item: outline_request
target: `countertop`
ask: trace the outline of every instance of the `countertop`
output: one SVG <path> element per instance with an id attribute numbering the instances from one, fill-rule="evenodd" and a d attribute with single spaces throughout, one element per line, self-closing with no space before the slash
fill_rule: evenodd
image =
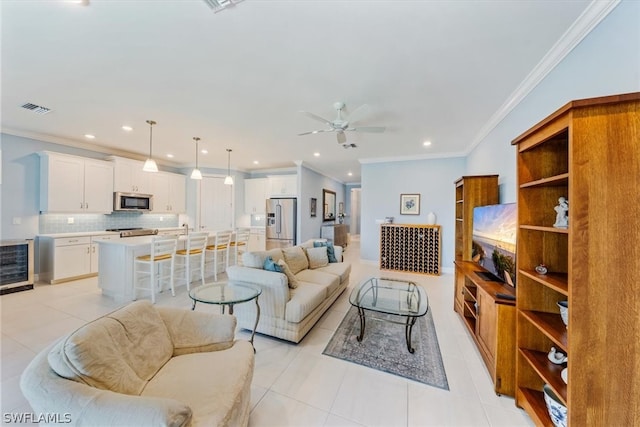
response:
<path id="1" fill-rule="evenodd" d="M 87 232 L 76 232 L 62 233 L 42 234 L 38 234 L 37 237 L 56 238 L 81 237 L 90 236 L 115 235 L 119 237 L 119 232 L 97 231 L 89 231 Z"/>

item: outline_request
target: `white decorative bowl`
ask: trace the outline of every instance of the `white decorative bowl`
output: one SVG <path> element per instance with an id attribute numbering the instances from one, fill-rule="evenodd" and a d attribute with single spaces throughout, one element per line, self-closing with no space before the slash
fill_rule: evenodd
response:
<path id="1" fill-rule="evenodd" d="M 547 384 L 543 386 L 544 397 L 550 417 L 555 427 L 567 427 L 567 409 L 560 401 Z"/>
<path id="2" fill-rule="evenodd" d="M 560 314 L 563 322 L 567 327 L 568 325 L 568 300 L 564 300 L 562 301 L 557 302 L 557 304 L 560 309 Z"/>

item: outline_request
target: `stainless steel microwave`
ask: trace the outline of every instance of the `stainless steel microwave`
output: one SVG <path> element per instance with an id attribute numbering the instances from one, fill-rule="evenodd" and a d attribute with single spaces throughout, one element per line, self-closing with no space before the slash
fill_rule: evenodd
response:
<path id="1" fill-rule="evenodd" d="M 148 194 L 114 192 L 114 211 L 138 211 L 143 212 L 148 211 L 152 211 L 153 207 L 153 196 Z"/>

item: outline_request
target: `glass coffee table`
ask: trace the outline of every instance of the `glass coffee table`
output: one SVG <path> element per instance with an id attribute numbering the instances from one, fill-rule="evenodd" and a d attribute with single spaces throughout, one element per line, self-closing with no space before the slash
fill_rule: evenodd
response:
<path id="1" fill-rule="evenodd" d="M 233 316 L 233 311 L 234 305 L 255 300 L 256 306 L 256 318 L 250 341 L 253 346 L 255 332 L 260 318 L 260 307 L 258 302 L 258 298 L 262 291 L 260 287 L 241 284 L 230 284 L 226 282 L 220 282 L 192 288 L 189 292 L 189 296 L 193 301 L 191 309 L 195 311 L 196 303 L 199 302 L 221 306 L 223 315 L 225 312 L 225 307 L 229 306 L 229 314 Z"/>
<path id="2" fill-rule="evenodd" d="M 365 280 L 352 290 L 349 299 L 350 303 L 358 309 L 360 321 L 360 333 L 357 338 L 359 342 L 363 340 L 365 329 L 365 312 L 369 311 L 393 315 L 406 318 L 403 322 L 393 322 L 405 325 L 405 332 L 407 348 L 410 353 L 414 353 L 415 349 L 411 346 L 411 334 L 418 317 L 426 315 L 429 307 L 427 294 L 423 288 L 412 282 L 396 279 L 372 277 Z"/>

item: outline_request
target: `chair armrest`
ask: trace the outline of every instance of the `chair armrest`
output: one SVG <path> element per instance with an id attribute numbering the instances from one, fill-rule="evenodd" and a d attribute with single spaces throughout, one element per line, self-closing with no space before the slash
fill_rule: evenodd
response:
<path id="1" fill-rule="evenodd" d="M 214 313 L 208 313 L 168 307 L 156 307 L 168 330 L 174 347 L 173 356 L 192 353 L 223 350 L 229 348 L 233 345 L 237 320 L 234 316 L 225 315 Z"/>
<path id="2" fill-rule="evenodd" d="M 148 426 L 187 426 L 191 423 L 192 411 L 188 406 L 174 399 L 133 396 L 95 388 L 88 385 L 61 377 L 50 368 L 47 357 L 55 342 L 37 354 L 24 371 L 20 380 L 21 390 L 36 414 L 55 414 L 61 420 L 68 421 L 68 425 L 91 425 L 108 426 L 125 425 Z"/>
<path id="3" fill-rule="evenodd" d="M 246 284 L 260 287 L 262 292 L 259 297 L 261 310 L 262 315 L 284 319 L 284 311 L 286 304 L 290 298 L 288 280 L 285 274 L 254 268 L 245 267 L 244 266 L 230 266 L 227 271 L 229 282 L 235 284 Z"/>

